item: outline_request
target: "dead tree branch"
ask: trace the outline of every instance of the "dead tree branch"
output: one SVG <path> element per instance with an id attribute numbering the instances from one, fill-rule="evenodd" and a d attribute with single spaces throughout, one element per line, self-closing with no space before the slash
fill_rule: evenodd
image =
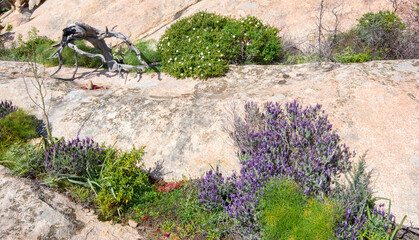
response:
<path id="1" fill-rule="evenodd" d="M 55 72 L 49 76 L 53 76 L 60 71 L 63 63 L 62 53 L 63 49 L 67 46 L 75 52 L 76 64 L 76 68 L 73 76 L 73 80 L 78 69 L 77 54 L 91 58 L 100 58 L 103 64 L 93 71 L 93 72 L 102 67 L 106 63 L 109 71 L 121 73 L 122 72 L 129 72 L 133 70 L 139 70 L 144 71 L 150 67 L 146 62 L 142 60 L 140 51 L 138 49 L 127 37 L 120 33 L 112 31 L 116 27 L 113 27 L 110 32 L 106 26 L 105 32 L 84 23 L 76 22 L 63 29 L 62 39 L 60 43 L 53 45 L 51 49 L 57 48 L 53 54 L 49 58 L 59 58 L 59 66 L 56 72 Z M 136 53 L 137 57 L 141 64 L 136 66 L 121 63 L 120 59 L 116 58 L 112 52 L 112 47 L 108 46 L 105 40 L 107 38 L 116 38 L 121 40 L 127 45 L 129 50 L 132 50 Z M 96 54 L 88 53 L 79 49 L 73 42 L 79 40 L 85 40 L 91 43 L 94 47 L 96 49 L 102 52 L 102 54 Z"/>

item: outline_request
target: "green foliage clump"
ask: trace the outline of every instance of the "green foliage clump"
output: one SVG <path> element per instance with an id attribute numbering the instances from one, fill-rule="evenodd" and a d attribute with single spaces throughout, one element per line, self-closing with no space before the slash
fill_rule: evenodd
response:
<path id="1" fill-rule="evenodd" d="M 150 41 L 141 41 L 137 43 L 135 43 L 135 45 L 141 53 L 141 57 L 145 62 L 149 63 L 153 63 L 160 62 L 161 60 L 161 56 L 159 52 L 157 51 L 156 46 L 156 42 L 152 40 L 148 40 Z M 124 61 L 126 64 L 133 65 L 139 65 L 140 63 L 134 51 L 129 51 L 124 57 Z"/>
<path id="2" fill-rule="evenodd" d="M 352 29 L 344 33 L 338 35 L 335 40 L 337 53 L 335 57 L 338 61 L 346 63 L 351 62 L 360 62 L 385 59 L 401 59 L 410 54 L 403 49 L 404 42 L 408 42 L 405 36 L 406 25 L 402 21 L 394 12 L 386 11 L 381 11 L 377 13 L 366 13 L 358 20 L 358 24 Z"/>
<path id="3" fill-rule="evenodd" d="M 104 163 L 101 184 L 101 189 L 97 197 L 99 208 L 103 215 L 108 216 L 118 215 L 122 212 L 141 202 L 149 200 L 148 198 L 153 198 L 153 188 L 148 173 L 141 169 L 144 153 L 144 148 L 137 149 L 133 148 L 130 152 L 115 152 L 115 158 L 110 158 Z"/>
<path id="4" fill-rule="evenodd" d="M 170 191 L 160 191 L 154 200 L 141 203 L 135 206 L 135 213 L 136 217 L 141 224 L 145 226 L 150 222 L 154 226 L 160 225 L 164 231 L 176 232 L 176 236 L 180 239 L 230 239 L 225 237 L 235 230 L 233 222 L 225 212 L 209 211 L 202 207 L 197 197 L 197 190 L 194 181 L 181 181 L 181 187 Z"/>
<path id="5" fill-rule="evenodd" d="M 364 53 L 357 53 L 354 51 L 353 51 L 351 47 L 347 47 L 345 50 L 335 55 L 337 61 L 344 63 L 361 63 L 374 60 L 374 58 L 371 54 L 371 50 L 368 50 Z M 378 58 L 375 59 L 378 60 Z"/>
<path id="6" fill-rule="evenodd" d="M 34 116 L 28 114 L 22 110 L 18 110 L 7 115 L 4 118 L 0 119 L 0 152 L 3 152 L 6 148 L 14 143 L 20 142 L 24 142 L 30 139 L 38 137 L 39 135 L 37 130 L 41 127 L 42 123 Z"/>
<path id="7" fill-rule="evenodd" d="M 296 184 L 286 179 L 273 179 L 267 184 L 259 205 L 261 217 L 262 227 L 262 239 L 333 239 L 334 235 L 334 229 L 339 211 L 338 207 L 332 202 L 326 198 L 322 201 L 312 197 L 309 197 L 302 192 Z"/>
<path id="8" fill-rule="evenodd" d="M 53 40 L 38 36 L 39 30 L 32 28 L 28 33 L 28 40 L 24 42 L 22 35 L 19 35 L 18 38 L 17 43 L 12 43 L 12 47 L 9 51 L 9 55 L 7 60 L 26 61 L 28 57 L 28 55 L 34 51 L 38 57 L 37 62 L 42 62 L 46 55 L 45 55 L 44 51 L 51 47 L 54 42 Z"/>
<path id="9" fill-rule="evenodd" d="M 7 31 L 11 31 L 13 28 L 14 27 L 10 24 L 8 24 L 5 30 Z"/>
<path id="10" fill-rule="evenodd" d="M 80 66 L 91 68 L 95 68 L 99 67 L 102 63 L 99 58 L 90 58 L 86 56 L 78 55 L 77 59 L 79 67 Z M 75 66 L 75 54 L 73 50 L 67 47 L 62 51 L 63 64 L 69 66 Z M 95 54 L 99 52 L 92 47 L 88 46 L 85 41 L 75 41 L 74 43 L 76 47 L 85 52 Z M 36 48 L 37 54 L 39 50 L 43 55 L 45 59 L 49 57 L 54 52 L 52 50 L 45 52 L 44 51 L 50 48 L 51 45 L 45 47 L 41 45 L 37 45 Z M 59 64 L 59 60 L 56 58 L 51 59 L 47 59 L 44 63 L 48 66 L 56 66 Z"/>
<path id="11" fill-rule="evenodd" d="M 0 14 L 4 13 L 10 10 L 9 8 L 0 8 Z"/>
<path id="12" fill-rule="evenodd" d="M 6 151 L 0 156 L 0 162 L 5 166 L 11 169 L 13 175 L 17 175 L 32 178 L 36 178 L 40 174 L 41 174 L 45 171 L 43 165 L 44 156 L 42 151 L 40 151 L 29 143 L 19 144 L 21 143 L 14 143 L 8 147 Z"/>
<path id="13" fill-rule="evenodd" d="M 229 63 L 239 64 L 248 63 L 252 63 L 267 64 L 279 59 L 282 50 L 281 47 L 277 29 L 264 24 L 258 19 L 254 17 L 247 17 L 236 20 L 232 18 L 204 12 L 200 12 L 192 16 L 183 19 L 173 24 L 165 33 L 161 38 L 158 44 L 158 48 L 162 57 L 162 70 L 178 78 L 192 77 L 197 78 L 206 79 L 210 77 L 223 75 L 228 68 Z"/>

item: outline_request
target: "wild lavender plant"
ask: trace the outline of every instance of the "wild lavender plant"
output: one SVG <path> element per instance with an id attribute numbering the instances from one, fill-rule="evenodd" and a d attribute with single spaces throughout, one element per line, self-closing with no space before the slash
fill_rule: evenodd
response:
<path id="1" fill-rule="evenodd" d="M 0 102 L 0 119 L 3 118 L 10 113 L 17 111 L 18 108 L 12 104 L 12 101 L 9 101 L 5 100 Z"/>
<path id="2" fill-rule="evenodd" d="M 258 193 L 263 192 L 264 184 L 271 178 L 287 177 L 298 183 L 305 193 L 317 196 L 321 198 L 330 192 L 333 179 L 351 168 L 350 159 L 353 155 L 345 145 L 340 143 L 340 137 L 332 130 L 332 126 L 329 122 L 320 105 L 304 108 L 296 101 L 286 104 L 284 110 L 279 103 L 267 103 L 263 114 L 255 103 L 246 103 L 245 108 L 245 119 L 235 118 L 234 129 L 230 134 L 239 149 L 238 154 L 242 167 L 239 176 L 235 176 L 227 181 L 219 181 L 223 178 L 220 173 L 215 178 L 212 173 L 203 178 L 199 184 L 214 185 L 213 189 L 218 189 L 227 184 L 233 184 L 235 191 L 229 194 L 228 202 L 224 202 L 225 208 L 232 217 L 238 221 L 237 226 L 246 238 L 257 238 L 259 229 L 258 222 L 258 216 L 255 214 L 259 199 Z M 199 195 L 200 202 L 209 207 L 216 203 L 211 201 L 206 192 Z M 216 190 L 212 190 L 211 194 L 216 194 Z"/>
<path id="3" fill-rule="evenodd" d="M 48 172 L 57 175 L 67 174 L 79 176 L 88 176 L 89 171 L 97 167 L 101 164 L 101 157 L 104 149 L 100 148 L 99 144 L 94 142 L 93 140 L 87 137 L 81 140 L 77 137 L 76 139 L 66 141 L 63 139 L 58 141 L 47 150 L 45 154 L 45 167 Z"/>

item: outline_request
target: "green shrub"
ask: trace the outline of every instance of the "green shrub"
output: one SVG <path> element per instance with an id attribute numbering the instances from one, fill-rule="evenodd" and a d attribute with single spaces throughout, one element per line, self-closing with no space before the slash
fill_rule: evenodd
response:
<path id="1" fill-rule="evenodd" d="M 262 228 L 261 232 L 264 239 L 333 239 L 334 235 L 334 229 L 338 214 L 338 209 L 336 205 L 326 198 L 322 202 L 315 198 L 306 196 L 299 188 L 297 184 L 285 179 L 274 179 L 267 184 L 259 205 L 260 209 Z"/>
<path id="2" fill-rule="evenodd" d="M 155 48 L 156 42 L 152 40 L 148 40 L 150 41 L 141 41 L 135 44 L 135 45 L 141 53 L 141 56 L 144 61 L 148 63 L 152 63 L 161 62 L 161 56 L 159 52 Z M 139 65 L 140 63 L 134 51 L 131 51 L 125 55 L 124 61 L 126 64 L 133 65 Z"/>
<path id="3" fill-rule="evenodd" d="M 14 143 L 8 147 L 4 154 L 0 155 L 0 161 L 4 165 L 12 170 L 12 174 L 21 176 L 26 177 L 34 178 L 41 174 L 45 172 L 43 166 L 44 156 L 42 152 L 37 150 L 36 148 L 29 143 L 22 144 Z"/>
<path id="4" fill-rule="evenodd" d="M 104 163 L 103 174 L 101 185 L 101 189 L 97 197 L 99 208 L 103 215 L 110 217 L 117 214 L 119 215 L 139 203 L 146 201 L 155 195 L 153 189 L 148 173 L 141 169 L 143 157 L 145 153 L 143 148 L 137 149 L 133 148 L 130 152 L 116 152 L 116 158 L 110 158 Z"/>
<path id="5" fill-rule="evenodd" d="M 7 31 L 11 31 L 13 28 L 14 27 L 10 24 L 8 24 L 5 30 Z"/>
<path id="6" fill-rule="evenodd" d="M 22 141 L 26 141 L 29 139 L 35 138 L 39 136 L 37 129 L 41 126 L 41 121 L 37 120 L 36 116 L 30 115 L 20 109 L 7 115 L 4 118 L 0 119 L 0 152 L 4 151 L 7 147 L 14 143 Z"/>
<path id="7" fill-rule="evenodd" d="M 99 67 L 102 63 L 99 58 L 90 58 L 86 56 L 78 55 L 78 66 L 86 67 L 91 68 L 95 68 Z M 67 47 L 66 46 L 62 52 L 63 64 L 69 66 L 75 66 L 75 54 L 73 50 Z M 92 47 L 88 46 L 85 41 L 75 41 L 74 44 L 82 51 L 90 53 L 95 54 L 100 52 Z M 47 66 L 56 66 L 59 64 L 59 60 L 56 58 L 52 59 L 48 59 L 46 62 Z M 48 46 L 40 45 L 36 46 L 37 55 L 39 50 L 41 53 L 51 47 L 52 44 Z M 44 59 L 48 58 L 52 54 L 55 49 L 54 49 L 42 54 L 44 54 Z"/>
<path id="8" fill-rule="evenodd" d="M 229 63 L 239 64 L 250 63 L 268 64 L 278 59 L 281 53 L 280 38 L 277 36 L 278 30 L 272 27 L 265 25 L 255 17 L 248 17 L 237 20 L 231 18 L 204 12 L 200 12 L 192 16 L 185 18 L 171 25 L 159 41 L 158 48 L 162 57 L 162 70 L 178 78 L 192 77 L 197 78 L 206 79 L 213 76 L 221 76 L 227 71 Z"/>
<path id="9" fill-rule="evenodd" d="M 0 14 L 4 13 L 10 10 L 9 8 L 0 8 Z"/>
<path id="10" fill-rule="evenodd" d="M 347 47 L 345 50 L 335 55 L 337 61 L 344 63 L 361 63 L 374 60 L 374 59 L 375 58 L 371 55 L 371 51 L 369 50 L 368 50 L 364 53 L 355 53 L 355 51 L 353 51 L 351 47 Z M 375 60 L 379 60 L 379 58 L 376 58 Z"/>

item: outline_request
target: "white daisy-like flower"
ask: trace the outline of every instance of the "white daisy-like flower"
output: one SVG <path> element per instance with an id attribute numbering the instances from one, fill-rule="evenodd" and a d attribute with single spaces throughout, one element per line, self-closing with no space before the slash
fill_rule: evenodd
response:
<path id="1" fill-rule="evenodd" d="M 207 65 L 211 66 L 211 63 L 210 63 Z"/>
<path id="2" fill-rule="evenodd" d="M 210 54 L 210 52 L 207 53 Z"/>
<path id="3" fill-rule="evenodd" d="M 176 62 L 177 58 L 176 56 L 174 60 L 175 60 Z"/>
<path id="4" fill-rule="evenodd" d="M 190 70 L 192 70 L 192 67 L 189 67 Z"/>
<path id="5" fill-rule="evenodd" d="M 233 38 L 235 38 L 235 35 L 233 35 Z"/>
<path id="6" fill-rule="evenodd" d="M 181 76 L 184 76 L 183 72 L 182 74 L 181 72 Z"/>
<path id="7" fill-rule="evenodd" d="M 199 39 L 199 36 L 197 36 L 197 39 Z"/>
<path id="8" fill-rule="evenodd" d="M 220 59 L 217 60 L 220 62 Z"/>
<path id="9" fill-rule="evenodd" d="M 176 53 L 180 51 L 176 50 Z"/>

